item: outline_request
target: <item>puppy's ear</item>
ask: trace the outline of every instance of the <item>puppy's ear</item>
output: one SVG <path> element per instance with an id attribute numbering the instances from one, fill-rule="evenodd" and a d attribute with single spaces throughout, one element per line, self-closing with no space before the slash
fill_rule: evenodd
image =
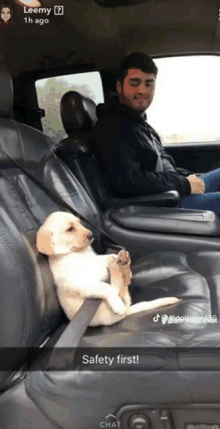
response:
<path id="1" fill-rule="evenodd" d="M 37 250 L 41 253 L 48 255 L 48 256 L 53 254 L 54 253 L 53 248 L 53 235 L 51 231 L 44 225 L 42 225 L 40 229 L 38 231 L 36 239 L 36 244 Z"/>

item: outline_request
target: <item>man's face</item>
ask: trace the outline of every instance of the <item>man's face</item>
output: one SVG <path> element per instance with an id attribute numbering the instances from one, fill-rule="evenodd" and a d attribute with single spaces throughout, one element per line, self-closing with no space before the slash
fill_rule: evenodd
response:
<path id="1" fill-rule="evenodd" d="M 3 21 L 7 22 L 11 17 L 10 9 L 6 7 L 2 9 L 1 12 L 1 17 Z"/>
<path id="2" fill-rule="evenodd" d="M 141 71 L 140 69 L 130 68 L 123 82 L 117 81 L 117 91 L 119 95 L 119 99 L 121 103 L 126 105 L 135 111 L 142 113 L 149 107 L 153 99 L 155 89 L 155 85 L 156 77 L 154 74 Z"/>

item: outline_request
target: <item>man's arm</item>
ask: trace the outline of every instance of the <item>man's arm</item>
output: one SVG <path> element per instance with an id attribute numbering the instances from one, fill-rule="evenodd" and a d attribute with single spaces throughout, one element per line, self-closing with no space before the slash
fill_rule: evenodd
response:
<path id="1" fill-rule="evenodd" d="M 205 191 L 205 182 L 194 174 L 190 174 L 192 175 L 187 176 L 187 180 L 189 181 L 191 189 L 191 194 L 203 194 Z"/>
<path id="2" fill-rule="evenodd" d="M 205 182 L 197 177 L 195 174 L 193 174 L 188 170 L 181 168 L 177 167 L 175 162 L 173 158 L 166 151 L 163 146 L 160 138 L 156 131 L 148 124 L 148 126 L 154 135 L 157 140 L 160 147 L 161 157 L 162 158 L 166 168 L 165 169 L 166 172 L 175 172 L 175 170 L 181 175 L 185 176 L 189 182 L 190 184 L 191 194 L 203 194 L 205 191 Z"/>

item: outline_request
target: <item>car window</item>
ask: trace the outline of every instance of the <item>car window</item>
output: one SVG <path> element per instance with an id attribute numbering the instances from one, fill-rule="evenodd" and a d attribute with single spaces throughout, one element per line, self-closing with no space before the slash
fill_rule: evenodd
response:
<path id="1" fill-rule="evenodd" d="M 220 89 L 220 56 L 207 55 L 203 56 L 186 56 L 166 58 L 154 59 L 159 70 L 156 85 L 155 96 L 153 101 L 147 112 L 147 119 L 150 125 L 152 125 L 160 135 L 164 144 L 168 144 L 186 142 L 213 142 L 220 141 L 219 111 Z"/>
<path id="2" fill-rule="evenodd" d="M 67 92 L 71 90 L 73 91 L 77 91 L 93 100 L 97 104 L 104 102 L 102 84 L 99 72 L 85 72 L 87 73 L 74 74 L 37 80 L 35 84 L 40 108 L 45 109 L 45 117 L 41 119 L 44 133 L 51 137 L 56 142 L 58 142 L 67 136 L 64 130 L 60 115 L 60 104 L 62 96 Z"/>

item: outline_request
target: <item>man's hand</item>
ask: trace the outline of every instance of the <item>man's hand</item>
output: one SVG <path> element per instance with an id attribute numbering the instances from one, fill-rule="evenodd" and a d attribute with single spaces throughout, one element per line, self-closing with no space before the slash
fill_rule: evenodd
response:
<path id="1" fill-rule="evenodd" d="M 191 194 L 203 194 L 205 191 L 205 182 L 198 177 L 194 174 L 187 176 L 187 178 L 190 184 L 191 188 Z"/>

